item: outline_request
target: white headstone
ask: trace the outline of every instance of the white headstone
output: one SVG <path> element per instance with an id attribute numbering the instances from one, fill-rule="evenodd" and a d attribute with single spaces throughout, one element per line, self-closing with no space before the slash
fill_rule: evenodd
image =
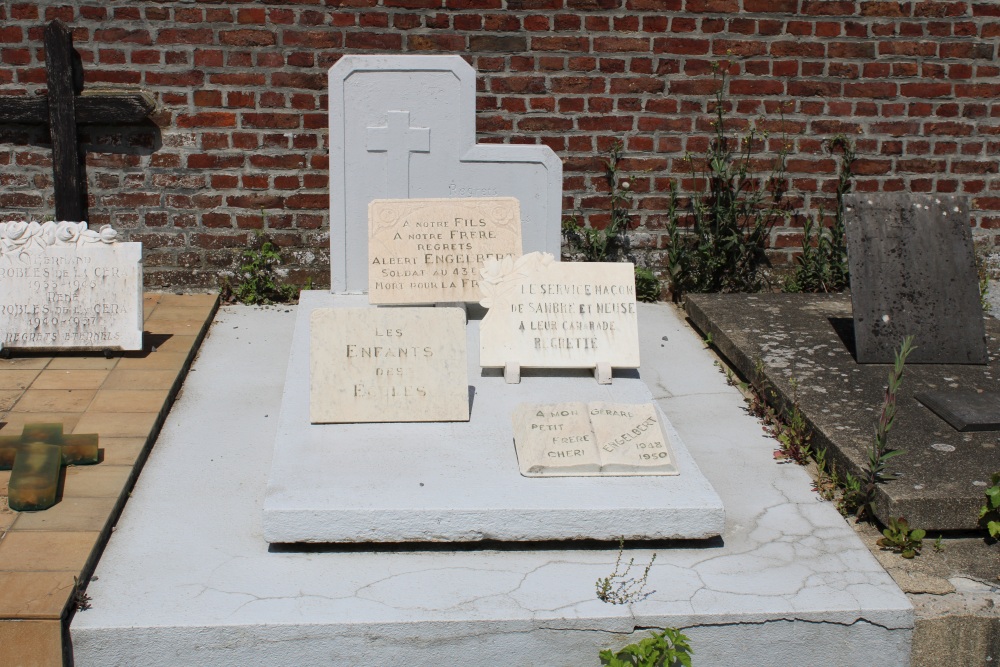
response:
<path id="1" fill-rule="evenodd" d="M 520 202 L 524 250 L 560 254 L 562 163 L 550 148 L 540 145 L 476 144 L 475 71 L 459 56 L 426 56 L 420 55 L 366 56 L 344 55 L 329 71 L 331 284 L 333 293 L 362 292 L 368 288 L 367 241 L 367 209 L 371 200 L 393 198 L 515 197 Z"/>
<path id="2" fill-rule="evenodd" d="M 312 311 L 310 322 L 310 422 L 323 423 L 465 421 L 469 420 L 469 399 L 465 315 L 460 308 L 320 308 Z"/>
<path id="3" fill-rule="evenodd" d="M 594 368 L 603 363 L 616 368 L 639 368 L 639 349 L 633 264 L 627 263 L 586 263 L 556 262 L 548 254 L 532 253 L 515 260 L 487 263 L 480 284 L 483 296 L 481 304 L 489 310 L 482 322 L 480 332 L 480 364 L 484 367 L 502 367 L 511 364 L 526 367 L 553 368 Z"/>
<path id="4" fill-rule="evenodd" d="M 485 261 L 520 257 L 522 252 L 518 201 L 513 198 L 502 198 L 421 199 L 376 200 L 369 205 L 369 299 L 372 304 L 438 303 L 445 302 L 476 302 L 480 301 L 479 276 Z"/>
<path id="5" fill-rule="evenodd" d="M 140 243 L 118 243 L 116 231 L 106 225 L 99 231 L 89 230 L 85 222 L 20 222 L 0 223 L 0 348 L 42 350 L 141 350 L 143 341 L 142 268 L 142 248 Z"/>
<path id="6" fill-rule="evenodd" d="M 678 475 L 671 450 L 660 424 L 654 404 L 622 404 L 599 402 L 586 403 L 574 402 L 554 404 L 520 404 L 512 415 L 515 444 L 520 472 L 525 476 L 605 476 Z"/>

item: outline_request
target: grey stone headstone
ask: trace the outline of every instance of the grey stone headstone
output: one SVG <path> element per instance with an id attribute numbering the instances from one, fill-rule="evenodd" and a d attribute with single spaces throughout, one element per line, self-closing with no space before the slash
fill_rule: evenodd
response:
<path id="1" fill-rule="evenodd" d="M 516 196 L 520 203 L 524 253 L 539 251 L 560 255 L 562 164 L 551 148 L 540 145 L 476 144 L 475 71 L 460 56 L 347 56 L 343 56 L 329 71 L 331 284 L 333 293 L 364 292 L 368 286 L 367 211 L 372 199 Z"/>
<path id="2" fill-rule="evenodd" d="M 960 432 L 977 431 L 991 431 L 1000 430 L 1000 394 L 993 392 L 979 392 L 971 390 L 953 390 L 917 393 L 914 397 Z"/>
<path id="3" fill-rule="evenodd" d="M 848 195 L 844 198 L 857 362 L 862 363 L 891 363 L 904 336 L 913 335 L 916 348 L 907 360 L 914 363 L 984 364 L 988 362 L 982 309 L 979 299 L 978 282 L 966 200 L 956 196 L 870 193 Z"/>

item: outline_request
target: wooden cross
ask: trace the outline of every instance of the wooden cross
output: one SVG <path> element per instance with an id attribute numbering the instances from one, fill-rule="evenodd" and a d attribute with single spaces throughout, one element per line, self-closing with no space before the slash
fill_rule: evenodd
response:
<path id="1" fill-rule="evenodd" d="M 61 467 L 65 465 L 86 465 L 98 463 L 98 434 L 63 435 L 63 424 L 57 423 L 25 424 L 21 436 L 0 436 L 0 470 L 12 470 L 8 488 L 8 503 L 11 509 L 22 511 L 44 510 L 54 505 L 56 501 Z"/>
<path id="2" fill-rule="evenodd" d="M 134 92 L 83 94 L 83 72 L 79 54 L 74 50 L 71 31 L 58 19 L 46 25 L 44 33 L 48 95 L 44 97 L 0 96 L 0 123 L 36 125 L 48 125 L 52 144 L 55 199 L 55 216 L 58 221 L 86 221 L 88 217 L 86 187 L 85 152 L 81 150 L 77 138 L 77 124 L 115 125 L 140 123 L 155 109 L 155 103 L 149 94 Z"/>
<path id="3" fill-rule="evenodd" d="M 409 111 L 388 111 L 387 126 L 367 128 L 366 145 L 367 152 L 386 152 L 388 159 L 388 197 L 393 198 L 409 198 L 409 160 L 411 152 L 430 152 L 430 128 L 410 127 Z"/>

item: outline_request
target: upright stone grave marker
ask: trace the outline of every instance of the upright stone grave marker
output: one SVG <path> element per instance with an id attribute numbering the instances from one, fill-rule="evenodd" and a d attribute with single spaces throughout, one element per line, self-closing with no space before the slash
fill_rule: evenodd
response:
<path id="1" fill-rule="evenodd" d="M 557 263 L 549 254 L 531 253 L 515 261 L 489 262 L 483 272 L 481 286 L 483 296 L 482 305 L 490 309 L 480 325 L 480 365 L 486 367 L 596 368 L 601 382 L 610 382 L 610 368 L 639 368 L 638 333 L 633 265 L 629 263 Z"/>
<path id="2" fill-rule="evenodd" d="M 310 420 L 312 424 L 374 422 L 465 421 L 469 419 L 465 317 L 460 308 L 317 308 L 310 313 Z"/>
<path id="3" fill-rule="evenodd" d="M 0 224 L 0 348 L 31 350 L 142 350 L 143 325 L 141 243 L 117 243 L 117 233 L 108 225 L 99 231 L 89 230 L 86 223 L 66 222 L 9 222 Z"/>
<path id="4" fill-rule="evenodd" d="M 515 197 L 520 203 L 524 251 L 544 251 L 559 256 L 562 201 L 562 164 L 553 151 L 542 145 L 476 144 L 475 139 L 475 71 L 460 56 L 363 56 L 345 55 L 329 70 L 331 287 L 333 293 L 362 292 L 368 288 L 367 213 L 369 203 L 377 199 L 487 197 Z"/>
<path id="5" fill-rule="evenodd" d="M 907 360 L 914 363 L 986 364 L 988 359 L 966 199 L 956 196 L 870 193 L 847 195 L 844 200 L 849 257 L 857 362 L 862 363 L 892 363 L 897 349 L 906 335 L 913 335 L 916 347 Z"/>
<path id="6" fill-rule="evenodd" d="M 519 207 L 516 198 L 376 200 L 369 205 L 369 301 L 374 304 L 434 303 L 451 302 L 479 302 L 479 275 L 485 261 L 521 257 L 521 241 Z"/>

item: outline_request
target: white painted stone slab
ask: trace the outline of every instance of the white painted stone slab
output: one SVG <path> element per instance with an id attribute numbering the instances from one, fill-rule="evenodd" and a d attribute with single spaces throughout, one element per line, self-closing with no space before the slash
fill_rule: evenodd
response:
<path id="1" fill-rule="evenodd" d="M 481 304 L 489 310 L 481 325 L 480 358 L 482 367 L 502 367 L 512 363 L 524 367 L 551 368 L 592 368 L 604 363 L 616 368 L 639 368 L 639 351 L 634 274 L 632 263 L 558 263 L 551 255 L 530 252 L 517 260 L 487 263 L 481 283 L 483 298 Z"/>
<path id="2" fill-rule="evenodd" d="M 522 253 L 519 204 L 513 197 L 496 198 L 376 200 L 369 205 L 369 301 L 373 304 L 395 304 L 476 302 L 480 301 L 479 276 L 486 261 L 520 257 Z"/>
<path id="3" fill-rule="evenodd" d="M 608 605 L 595 599 L 594 582 L 614 570 L 618 542 L 599 548 L 433 549 L 277 549 L 262 536 L 263 480 L 268 473 L 296 316 L 284 310 L 222 306 L 163 428 L 88 587 L 92 608 L 73 615 L 70 630 L 76 667 L 158 667 L 356 664 L 359 656 L 376 665 L 495 667 L 499 665 L 596 666 L 599 649 L 620 647 L 648 636 L 648 628 L 679 627 L 693 640 L 696 665 L 736 667 L 846 665 L 908 666 L 914 614 L 909 602 L 831 505 L 818 499 L 801 467 L 773 464 L 774 442 L 744 410 L 742 398 L 712 364 L 712 357 L 675 308 L 665 304 L 639 304 L 644 379 L 727 506 L 727 526 L 720 540 L 627 548 L 625 556 L 642 566 L 657 552 L 647 588 L 653 594 L 632 605 Z"/>
<path id="4" fill-rule="evenodd" d="M 675 475 L 679 472 L 674 464 L 669 441 L 676 442 L 680 439 L 668 420 L 662 423 L 654 404 L 581 403 L 572 402 L 553 404 L 520 404 L 512 415 L 515 443 L 520 471 L 525 477 L 592 476 Z"/>
<path id="5" fill-rule="evenodd" d="M 476 72 L 460 56 L 388 55 L 371 56 L 343 55 L 329 71 L 330 210 L 331 282 L 333 293 L 362 292 L 368 287 L 367 242 L 367 207 L 372 200 L 391 198 L 515 197 L 520 202 L 524 251 L 547 251 L 558 256 L 561 248 L 562 164 L 553 151 L 542 145 L 477 144 L 475 122 Z"/>
<path id="6" fill-rule="evenodd" d="M 310 320 L 309 399 L 311 423 L 466 421 L 469 417 L 469 395 L 467 377 L 467 351 L 465 333 L 465 313 L 459 308 L 319 308 L 312 311 Z"/>
<path id="7" fill-rule="evenodd" d="M 301 297 L 264 510 L 264 534 L 273 543 L 316 542 L 437 542 L 494 540 L 517 541 L 584 539 L 708 538 L 722 532 L 725 516 L 721 501 L 680 442 L 676 447 L 676 461 L 683 474 L 672 477 L 590 477 L 526 478 L 519 473 L 511 415 L 520 402 L 549 402 L 554 397 L 573 397 L 584 402 L 600 401 L 637 404 L 650 401 L 649 391 L 638 377 L 618 377 L 613 386 L 597 385 L 586 371 L 576 370 L 529 377 L 522 385 L 508 385 L 500 372 L 482 372 L 475 354 L 470 354 L 468 376 L 473 392 L 469 422 L 390 424 L 340 424 L 310 425 L 308 411 L 308 324 L 311 311 L 317 308 L 354 308 L 367 302 L 364 296 L 341 296 L 306 290 Z M 467 343 L 473 350 L 479 335 L 479 321 L 471 319 L 466 328 Z"/>
<path id="8" fill-rule="evenodd" d="M 142 350 L 143 330 L 141 243 L 117 243 L 117 233 L 108 225 L 99 231 L 89 230 L 85 222 L 0 222 L 0 348 L 31 350 Z"/>

